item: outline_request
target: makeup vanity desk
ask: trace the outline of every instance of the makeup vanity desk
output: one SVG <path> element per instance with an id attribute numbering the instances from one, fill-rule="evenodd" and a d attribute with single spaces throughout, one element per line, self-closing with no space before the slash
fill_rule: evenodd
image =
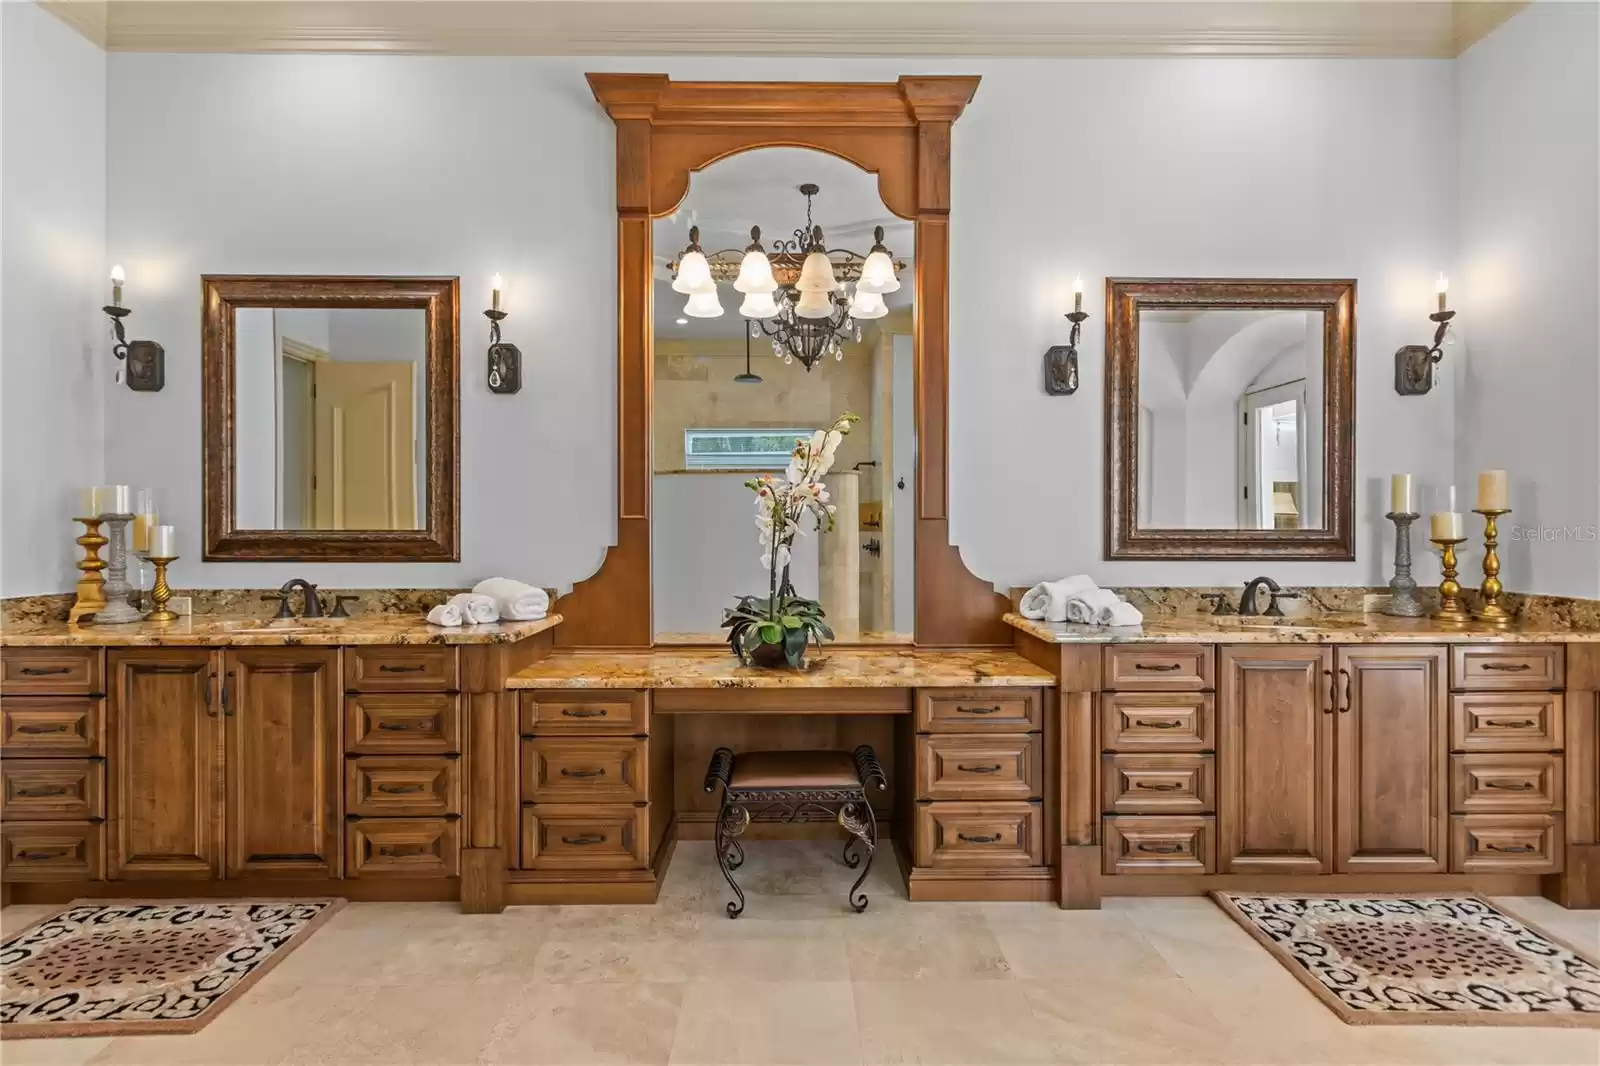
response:
<path id="1" fill-rule="evenodd" d="M 829 645 L 803 670 L 743 668 L 727 649 L 670 648 L 630 651 L 558 651 L 510 676 L 505 686 L 518 692 L 516 868 L 508 874 L 507 902 L 653 902 L 676 840 L 711 838 L 717 799 L 702 788 L 711 752 L 724 745 L 737 750 L 874 747 L 887 772 L 889 788 L 875 808 L 905 875 L 911 899 L 1053 899 L 1057 805 L 1047 786 L 1054 761 L 1053 675 L 1010 649 L 944 649 Z M 838 835 L 832 824 L 797 825 L 756 821 L 745 837 Z"/>

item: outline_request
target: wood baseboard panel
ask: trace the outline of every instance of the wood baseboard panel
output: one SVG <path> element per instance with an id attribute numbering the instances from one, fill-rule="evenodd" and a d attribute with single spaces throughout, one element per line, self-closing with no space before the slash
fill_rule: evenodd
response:
<path id="1" fill-rule="evenodd" d="M 907 897 L 914 902 L 1051 902 L 1057 898 L 1056 871 L 1046 867 L 1007 870 L 992 870 L 979 873 L 913 869 L 907 879 Z"/>
<path id="2" fill-rule="evenodd" d="M 1475 892 L 1486 895 L 1538 895 L 1540 883 L 1539 875 L 1439 874 L 1345 874 L 1311 875 L 1288 874 L 1192 875 L 1160 875 L 1100 876 L 1099 893 L 1102 899 L 1120 897 L 1185 896 L 1202 895 L 1215 891 L 1282 893 L 1406 893 L 1429 894 Z"/>
<path id="3" fill-rule="evenodd" d="M 11 884 L 10 903 L 23 904 L 67 903 L 77 899 L 222 899 L 336 897 L 355 902 L 452 902 L 460 899 L 460 881 L 456 878 L 341 879 L 288 879 L 254 878 L 235 880 L 48 882 L 18 882 Z"/>
<path id="4" fill-rule="evenodd" d="M 463 913 L 482 914 L 500 913 L 504 910 L 507 867 L 505 849 L 500 847 L 463 848 L 460 859 L 461 867 L 461 908 Z"/>
<path id="5" fill-rule="evenodd" d="M 1102 849 L 1100 845 L 1062 845 L 1061 852 L 1059 903 L 1062 909 L 1085 910 L 1100 909 L 1101 895 L 1099 886 Z"/>
<path id="6" fill-rule="evenodd" d="M 1542 877 L 1542 895 L 1568 909 L 1600 909 L 1600 844 L 1584 844 L 1568 843 L 1566 847 L 1565 870 L 1561 873 Z"/>

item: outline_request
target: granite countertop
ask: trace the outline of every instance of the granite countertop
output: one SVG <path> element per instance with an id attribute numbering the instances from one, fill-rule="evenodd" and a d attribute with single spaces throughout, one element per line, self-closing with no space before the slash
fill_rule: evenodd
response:
<path id="1" fill-rule="evenodd" d="M 0 647 L 110 646 L 241 646 L 448 645 L 514 643 L 551 628 L 563 621 L 558 613 L 533 621 L 507 621 L 490 624 L 445 628 L 428 624 L 421 615 L 376 613 L 343 619 L 267 620 L 237 615 L 205 615 L 181 617 L 174 622 L 74 627 L 63 621 L 8 622 L 0 631 Z"/>
<path id="2" fill-rule="evenodd" d="M 732 653 L 681 649 L 611 652 L 558 652 L 512 675 L 506 683 L 509 688 L 575 689 L 872 688 L 1054 686 L 1055 676 L 1008 649 L 921 649 L 829 646 L 808 656 L 808 667 L 802 670 L 741 667 Z"/>
<path id="3" fill-rule="evenodd" d="M 1141 627 L 1105 627 L 1035 621 L 1011 611 L 1003 619 L 1018 630 L 1050 643 L 1065 644 L 1147 643 L 1299 643 L 1324 644 L 1407 643 L 1533 643 L 1600 642 L 1600 628 L 1545 621 L 1515 621 L 1504 627 L 1472 622 L 1456 625 L 1427 618 L 1402 618 L 1380 614 L 1332 613 L 1270 619 L 1258 617 L 1191 615 L 1149 617 Z"/>

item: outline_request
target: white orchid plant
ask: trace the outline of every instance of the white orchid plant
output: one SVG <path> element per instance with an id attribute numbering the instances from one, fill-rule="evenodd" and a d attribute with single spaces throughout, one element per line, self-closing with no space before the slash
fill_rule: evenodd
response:
<path id="1" fill-rule="evenodd" d="M 742 662 L 776 663 L 780 659 L 792 666 L 799 666 L 809 643 L 815 642 L 820 649 L 823 640 L 834 637 L 819 602 L 797 596 L 789 580 L 791 545 L 803 530 L 802 521 L 808 515 L 815 519 L 819 530 L 832 531 L 836 509 L 821 478 L 831 469 L 840 442 L 860 418 L 848 412 L 838 417 L 827 429 L 819 429 L 808 439 L 798 438 L 782 479 L 768 473 L 745 482 L 754 493 L 762 565 L 769 570 L 769 589 L 767 597 L 744 596 L 724 614 L 723 626 L 729 629 L 728 643 Z"/>

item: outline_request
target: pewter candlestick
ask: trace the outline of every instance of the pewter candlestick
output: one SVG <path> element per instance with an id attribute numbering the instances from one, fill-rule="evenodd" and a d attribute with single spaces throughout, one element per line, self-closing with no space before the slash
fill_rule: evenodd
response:
<path id="1" fill-rule="evenodd" d="M 131 589 L 126 577 L 127 559 L 127 526 L 134 516 L 129 514 L 102 514 L 101 519 L 109 526 L 109 539 L 110 557 L 104 587 L 106 605 L 95 613 L 95 624 L 120 624 L 142 621 L 142 615 L 128 600 Z"/>
<path id="2" fill-rule="evenodd" d="M 1384 614 L 1402 617 L 1422 617 L 1426 611 L 1416 595 L 1417 585 L 1411 574 L 1412 562 L 1409 534 L 1410 526 L 1420 515 L 1416 513 L 1402 512 L 1390 512 L 1385 516 L 1396 525 L 1395 573 L 1389 584 L 1391 595 L 1388 605 L 1384 609 Z"/>

